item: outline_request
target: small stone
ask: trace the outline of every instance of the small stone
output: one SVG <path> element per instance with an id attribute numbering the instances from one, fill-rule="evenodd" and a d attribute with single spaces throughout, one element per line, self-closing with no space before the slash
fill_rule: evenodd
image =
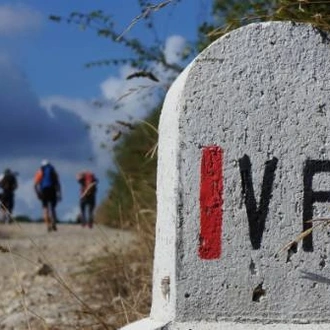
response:
<path id="1" fill-rule="evenodd" d="M 43 264 L 41 268 L 38 270 L 37 274 L 41 276 L 47 276 L 53 273 L 53 271 L 52 267 L 47 264 Z"/>

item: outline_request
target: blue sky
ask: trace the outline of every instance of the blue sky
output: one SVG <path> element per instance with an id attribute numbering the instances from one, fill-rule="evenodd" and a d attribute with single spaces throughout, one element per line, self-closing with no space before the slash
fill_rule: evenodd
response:
<path id="1" fill-rule="evenodd" d="M 157 102 L 157 96 L 141 99 L 146 92 L 145 87 L 162 89 L 168 86 L 168 75 L 156 63 L 153 68 L 161 79 L 157 86 L 149 80 L 144 79 L 126 80 L 127 75 L 135 71 L 130 66 L 85 68 L 86 63 L 107 58 L 122 58 L 128 51 L 104 38 L 96 37 L 95 32 L 90 30 L 82 31 L 76 26 L 63 23 L 57 24 L 48 19 L 49 14 L 67 16 L 73 11 L 84 12 L 100 9 L 112 15 L 120 31 L 124 31 L 140 13 L 136 0 L 46 0 L 6 1 L 0 0 L 0 111 L 1 115 L 0 132 L 2 155 L 0 159 L 0 171 L 7 167 L 19 172 L 19 187 L 17 193 L 14 214 L 26 214 L 32 217 L 40 217 L 41 207 L 33 192 L 33 176 L 43 158 L 49 159 L 55 166 L 60 174 L 63 191 L 63 201 L 58 205 L 59 218 L 64 219 L 73 218 L 77 215 L 78 187 L 74 175 L 80 170 L 86 168 L 92 169 L 100 180 L 98 202 L 103 199 L 109 186 L 106 170 L 113 166 L 111 151 L 113 144 L 111 139 L 104 131 L 104 125 L 114 124 L 116 120 L 142 119 Z M 187 42 L 196 41 L 197 25 L 207 17 L 212 0 L 183 0 L 173 2 L 161 10 L 153 14 L 157 35 L 164 43 L 164 48 L 167 59 L 173 63 L 179 61 L 177 53 L 183 50 Z M 139 20 L 127 34 L 151 42 L 153 37 Z M 122 105 L 119 111 L 110 106 L 97 109 L 92 104 L 93 100 L 106 100 L 110 105 L 121 100 Z M 128 93 L 133 90 L 140 90 L 142 85 L 144 91 L 137 93 Z M 107 149 L 100 147 L 102 143 L 106 143 Z"/>

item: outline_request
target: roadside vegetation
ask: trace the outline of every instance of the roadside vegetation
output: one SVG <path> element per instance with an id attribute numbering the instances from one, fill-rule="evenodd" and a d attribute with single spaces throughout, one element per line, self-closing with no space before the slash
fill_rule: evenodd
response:
<path id="1" fill-rule="evenodd" d="M 105 309 L 96 313 L 106 313 L 114 316 L 113 323 L 106 325 L 100 325 L 100 329 L 117 329 L 126 324 L 145 317 L 149 314 L 151 299 L 152 265 L 154 242 L 154 229 L 156 214 L 156 195 L 157 129 L 160 110 L 158 107 L 149 117 L 134 126 L 128 134 L 122 136 L 114 151 L 117 170 L 109 171 L 110 187 L 108 198 L 104 200 L 97 210 L 97 221 L 115 228 L 135 231 L 137 239 L 136 243 L 129 252 L 113 255 L 92 262 L 89 277 L 91 292 L 100 292 L 108 303 Z M 320 30 L 330 31 L 330 1 L 298 0 L 279 0 L 275 1 L 255 0 L 247 2 L 237 0 L 213 0 L 213 21 L 203 23 L 199 28 L 199 39 L 191 49 L 191 54 L 197 54 L 215 40 L 231 30 L 253 22 L 281 20 L 310 23 Z M 106 25 L 108 16 L 102 11 L 96 11 L 89 14 L 82 14 L 76 13 L 70 17 L 70 23 L 83 24 L 85 29 L 91 27 L 93 23 L 106 22 L 97 32 L 98 36 L 110 39 L 114 42 L 125 43 L 137 56 L 130 62 L 124 59 L 109 60 L 99 61 L 88 65 L 112 65 L 129 63 L 138 70 L 139 74 L 149 72 L 153 62 L 159 62 L 167 69 L 179 74 L 182 68 L 177 66 L 170 65 L 157 47 L 146 47 L 138 40 L 131 41 L 127 36 L 113 30 L 113 25 Z M 147 2 L 138 0 L 143 10 L 141 15 L 134 23 L 143 18 L 147 23 L 151 23 L 152 11 L 162 9 L 161 5 L 152 9 L 146 17 L 142 15 L 148 7 Z M 163 5 L 170 5 L 176 1 L 164 1 Z M 53 20 L 59 22 L 63 18 L 52 16 Z"/>
<path id="2" fill-rule="evenodd" d="M 90 281 L 94 283 L 91 294 L 101 293 L 108 303 L 107 311 L 99 311 L 101 314 L 105 312 L 114 316 L 113 324 L 109 324 L 109 329 L 118 329 L 126 324 L 148 316 L 150 310 L 151 298 L 152 269 L 154 242 L 154 228 L 156 217 L 156 179 L 157 145 L 158 135 L 157 131 L 160 109 L 156 109 L 149 117 L 135 125 L 129 134 L 125 135 L 115 148 L 114 152 L 117 165 L 117 171 L 110 171 L 109 175 L 111 183 L 111 189 L 108 196 L 98 208 L 96 216 L 97 222 L 116 228 L 135 231 L 136 235 L 136 244 L 128 251 L 117 254 L 110 254 L 108 258 L 96 260 L 90 265 L 91 271 L 88 275 Z"/>

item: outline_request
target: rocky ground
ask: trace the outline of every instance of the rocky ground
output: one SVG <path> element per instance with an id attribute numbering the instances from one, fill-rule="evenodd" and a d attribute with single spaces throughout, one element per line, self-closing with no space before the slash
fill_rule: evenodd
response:
<path id="1" fill-rule="evenodd" d="M 65 329 L 100 329 L 92 324 L 99 323 L 95 318 L 92 311 L 99 308 L 101 297 L 90 302 L 84 289 L 88 280 L 86 272 L 90 271 L 89 262 L 98 257 L 106 256 L 108 253 L 127 249 L 132 241 L 134 236 L 129 232 L 120 231 L 97 225 L 92 229 L 86 228 L 73 224 L 59 224 L 57 232 L 48 233 L 44 224 L 14 224 L 0 224 L 0 329 L 29 329 L 33 330 L 40 329 L 60 330 Z M 84 306 L 85 301 L 89 306 Z"/>

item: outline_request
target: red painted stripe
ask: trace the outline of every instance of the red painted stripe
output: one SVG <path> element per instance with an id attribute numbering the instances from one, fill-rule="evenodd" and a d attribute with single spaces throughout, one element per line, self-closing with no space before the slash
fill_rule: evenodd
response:
<path id="1" fill-rule="evenodd" d="M 200 236 L 199 255 L 201 259 L 207 259 L 207 260 L 220 258 L 221 252 L 221 244 L 223 212 L 223 150 L 217 146 L 212 146 L 208 147 L 204 147 L 202 151 L 201 172 L 200 195 Z"/>

